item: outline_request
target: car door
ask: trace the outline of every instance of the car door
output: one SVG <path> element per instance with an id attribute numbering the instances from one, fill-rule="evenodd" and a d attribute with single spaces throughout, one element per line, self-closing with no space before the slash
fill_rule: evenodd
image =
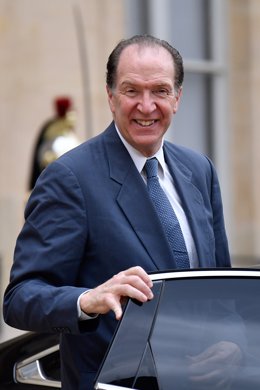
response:
<path id="1" fill-rule="evenodd" d="M 260 274 L 258 270 L 236 270 L 196 270 L 161 273 L 151 275 L 154 285 L 154 299 L 142 305 L 132 300 L 128 302 L 124 314 L 96 380 L 96 389 L 115 389 L 164 390 L 185 389 L 189 390 L 218 389 L 254 390 L 260 388 L 260 312 L 259 308 Z"/>

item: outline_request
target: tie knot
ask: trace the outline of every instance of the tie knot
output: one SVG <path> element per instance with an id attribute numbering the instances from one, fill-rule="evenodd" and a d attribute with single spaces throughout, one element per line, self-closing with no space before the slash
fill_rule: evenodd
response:
<path id="1" fill-rule="evenodd" d="M 147 159 L 145 165 L 145 169 L 147 177 L 147 179 L 149 179 L 153 177 L 157 177 L 158 171 L 158 162 L 157 158 L 153 157 L 155 158 Z"/>

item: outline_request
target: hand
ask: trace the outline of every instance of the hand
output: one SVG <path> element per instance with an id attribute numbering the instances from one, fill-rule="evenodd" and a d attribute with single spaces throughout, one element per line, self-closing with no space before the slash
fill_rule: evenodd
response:
<path id="1" fill-rule="evenodd" d="M 106 282 L 91 290 L 86 294 L 82 295 L 80 299 L 80 304 L 81 310 L 87 314 L 105 314 L 111 310 L 114 312 L 117 320 L 121 318 L 123 310 L 122 309 L 122 304 L 127 296 L 143 303 L 153 298 L 153 294 L 151 290 L 153 284 L 147 273 L 140 267 L 136 266 L 128 269 L 117 274 L 107 281 Z"/>
<path id="2" fill-rule="evenodd" d="M 198 389 L 228 389 L 234 378 L 235 374 L 239 368 L 239 365 L 242 360 L 242 353 L 239 347 L 235 343 L 227 341 L 221 341 L 211 346 L 200 354 L 195 356 L 189 356 L 190 366 L 189 368 L 191 384 L 198 384 Z"/>

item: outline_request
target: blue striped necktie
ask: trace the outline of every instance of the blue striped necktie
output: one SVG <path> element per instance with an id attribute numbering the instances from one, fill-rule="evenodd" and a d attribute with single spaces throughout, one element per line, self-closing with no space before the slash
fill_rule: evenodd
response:
<path id="1" fill-rule="evenodd" d="M 147 186 L 148 192 L 157 212 L 160 220 L 173 253 L 174 258 L 176 262 L 177 268 L 185 269 L 190 267 L 189 259 L 184 239 L 179 222 L 175 213 L 171 205 L 169 200 L 160 185 L 159 180 L 157 175 L 158 171 L 158 161 L 156 158 L 147 159 L 147 160 L 144 168 L 147 176 Z"/>

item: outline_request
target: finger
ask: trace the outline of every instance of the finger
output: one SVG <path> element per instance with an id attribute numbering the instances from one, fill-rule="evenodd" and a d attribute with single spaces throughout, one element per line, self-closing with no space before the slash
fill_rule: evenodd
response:
<path id="1" fill-rule="evenodd" d="M 191 356 L 190 354 L 188 357 L 191 361 L 192 361 L 197 363 L 201 361 L 201 362 L 208 359 L 216 353 L 215 347 L 214 349 L 213 346 L 210 346 L 199 354 Z"/>
<path id="2" fill-rule="evenodd" d="M 105 305 L 108 309 L 113 311 L 117 320 L 120 320 L 122 316 L 123 312 L 121 303 L 121 299 L 119 299 L 115 296 L 111 294 L 109 295 L 107 295 L 104 300 Z"/>
<path id="3" fill-rule="evenodd" d="M 135 275 L 140 277 L 147 286 L 151 288 L 153 285 L 152 281 L 150 277 L 143 268 L 139 266 L 134 266 L 136 267 L 132 267 L 124 271 L 125 275 Z"/>
<path id="4" fill-rule="evenodd" d="M 122 307 L 120 304 L 114 304 L 111 306 L 111 310 L 114 312 L 116 320 L 120 320 L 122 317 L 123 312 Z"/>
<path id="5" fill-rule="evenodd" d="M 190 378 L 192 381 L 197 383 L 200 382 L 202 383 L 215 381 L 217 378 L 221 378 L 221 373 L 223 376 L 223 372 L 220 370 L 215 370 L 211 371 L 206 371 L 206 373 L 202 373 L 199 375 L 191 375 Z"/>
<path id="6" fill-rule="evenodd" d="M 151 290 L 152 286 L 152 282 L 149 277 L 141 267 L 136 267 L 123 271 L 122 271 L 114 276 L 109 282 L 107 286 L 110 287 L 124 285 L 128 285 L 133 287 L 141 292 L 145 295 L 147 299 L 151 299 L 153 298 L 153 294 Z M 137 298 L 131 295 L 127 295 L 132 298 Z"/>
<path id="7" fill-rule="evenodd" d="M 81 298 L 80 304 L 82 310 L 86 313 L 106 314 L 110 310 L 114 311 L 116 318 L 120 319 L 122 315 L 122 308 L 121 306 L 122 298 L 129 297 L 137 300 L 143 303 L 153 298 L 153 294 L 150 287 L 149 287 L 152 283 L 149 277 L 141 267 L 132 267 L 132 268 L 119 273 L 103 284 L 91 290 L 88 294 Z"/>
<path id="8" fill-rule="evenodd" d="M 212 373 L 207 374 L 209 375 L 204 375 L 192 377 L 190 377 L 190 381 L 194 384 L 195 384 L 199 385 L 201 390 L 204 389 L 208 390 L 213 388 L 216 389 L 223 389 L 232 382 L 232 378 L 231 378 L 220 372 L 218 374 L 214 372 Z"/>
<path id="9" fill-rule="evenodd" d="M 146 291 L 138 286 L 137 288 L 136 286 L 129 283 L 125 283 L 127 284 L 119 284 L 110 289 L 110 293 L 120 298 L 120 299 L 126 297 L 134 299 L 139 301 L 143 303 L 153 298 L 153 295 L 151 291 Z"/>

